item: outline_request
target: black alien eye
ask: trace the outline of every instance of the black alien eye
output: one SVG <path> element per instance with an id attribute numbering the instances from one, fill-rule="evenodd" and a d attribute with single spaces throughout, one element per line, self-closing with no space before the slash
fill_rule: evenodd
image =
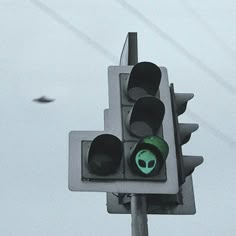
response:
<path id="1" fill-rule="evenodd" d="M 150 168 L 154 166 L 155 165 L 155 161 L 153 160 L 151 161 L 149 161 L 148 166 L 148 168 Z"/>
<path id="2" fill-rule="evenodd" d="M 146 167 L 146 165 L 145 161 L 141 160 L 138 161 L 138 162 L 141 167 Z"/>

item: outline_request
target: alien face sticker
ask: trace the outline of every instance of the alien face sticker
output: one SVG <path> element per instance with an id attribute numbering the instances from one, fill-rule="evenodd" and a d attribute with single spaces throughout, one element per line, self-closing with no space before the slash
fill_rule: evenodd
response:
<path id="1" fill-rule="evenodd" d="M 142 150 L 141 150 L 136 154 L 135 161 L 137 167 L 143 174 L 147 175 L 151 173 L 155 168 L 157 163 L 156 157 L 150 150 L 144 149 Z"/>

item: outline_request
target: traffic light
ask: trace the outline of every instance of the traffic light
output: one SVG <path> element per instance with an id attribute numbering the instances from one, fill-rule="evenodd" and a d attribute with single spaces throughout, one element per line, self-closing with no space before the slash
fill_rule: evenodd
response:
<path id="1" fill-rule="evenodd" d="M 197 124 L 187 124 L 179 123 L 178 116 L 185 112 L 189 100 L 193 98 L 193 94 L 185 93 L 175 93 L 173 84 L 169 85 L 167 69 L 150 62 L 138 62 L 137 43 L 137 33 L 129 33 L 122 52 L 119 66 L 109 66 L 108 72 L 109 108 L 104 110 L 104 131 L 71 131 L 69 135 L 69 189 L 73 191 L 84 191 L 107 192 L 107 208 L 109 213 L 130 213 L 130 194 L 145 194 L 146 196 L 149 214 L 195 214 L 195 206 L 192 179 L 191 175 L 196 166 L 200 165 L 204 159 L 200 156 L 187 156 L 182 154 L 182 146 L 189 141 L 192 133 L 199 128 Z"/>
<path id="2" fill-rule="evenodd" d="M 160 99 L 159 88 L 162 77 L 161 69 L 155 64 L 148 62 L 143 62 L 135 64 L 129 75 L 125 75 L 121 76 L 121 99 L 122 121 L 122 128 L 124 147 L 124 154 L 126 158 L 125 167 L 125 179 L 137 180 L 160 181 L 165 181 L 166 179 L 165 161 L 167 157 L 169 149 L 168 143 L 163 139 L 162 124 L 165 113 L 165 105 Z"/>
<path id="3" fill-rule="evenodd" d="M 179 185 L 182 185 L 185 181 L 186 177 L 192 174 L 195 168 L 203 162 L 203 157 L 201 156 L 191 156 L 183 155 L 182 152 L 182 145 L 186 144 L 190 139 L 192 133 L 198 129 L 198 124 L 183 123 L 179 123 L 178 120 L 178 116 L 184 113 L 186 109 L 188 101 L 194 97 L 195 96 L 191 93 L 175 93 L 174 90 L 174 86 L 172 83 L 170 86 L 172 105 L 172 109 L 173 117 L 175 132 L 175 139 L 177 158 L 178 167 Z"/>
<path id="4" fill-rule="evenodd" d="M 70 133 L 69 188 L 74 191 L 99 191 L 129 193 L 170 193 L 174 194 L 178 192 L 178 177 L 175 146 L 174 131 L 169 86 L 166 69 L 149 62 L 140 62 L 133 66 L 111 66 L 108 70 L 109 100 L 109 109 L 104 110 L 105 124 L 105 131 L 98 132 L 94 131 L 74 131 Z"/>

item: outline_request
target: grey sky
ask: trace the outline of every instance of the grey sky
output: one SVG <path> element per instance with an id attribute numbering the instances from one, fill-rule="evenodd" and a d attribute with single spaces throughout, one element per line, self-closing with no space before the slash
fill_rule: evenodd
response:
<path id="1" fill-rule="evenodd" d="M 205 0 L 127 1 L 164 32 L 217 75 L 215 78 L 189 58 L 169 40 L 158 33 L 154 26 L 148 26 L 146 22 L 132 12 L 118 0 L 111 1 L 99 0 L 76 1 L 52 0 L 42 1 L 65 20 L 68 24 L 59 21 L 38 5 L 36 0 L 17 1 L 13 0 L 0 0 L 0 105 L 1 111 L 0 128 L 1 132 L 0 137 L 1 144 L 0 153 L 0 234 L 5 236 L 18 235 L 29 236 L 56 235 L 60 236 L 131 235 L 131 218 L 127 215 L 109 215 L 106 211 L 106 193 L 80 193 L 70 192 L 67 187 L 68 177 L 68 133 L 72 130 L 103 130 L 103 111 L 108 105 L 107 66 L 117 64 L 126 34 L 133 31 L 138 32 L 139 52 L 139 61 L 150 61 L 167 68 L 170 82 L 174 83 L 176 92 L 194 92 L 196 97 L 189 104 L 190 112 L 182 116 L 180 121 L 199 123 L 200 129 L 192 136 L 191 141 L 184 148 L 185 154 L 204 155 L 205 162 L 195 171 L 193 176 L 197 213 L 193 216 L 149 216 L 149 231 L 151 236 L 162 235 L 194 235 L 234 236 L 236 231 L 235 220 L 235 192 L 236 178 L 235 163 L 236 137 L 235 81 L 236 39 L 235 27 L 236 17 L 236 2 L 232 0 L 221 1 Z M 57 99 L 54 103 L 46 105 L 33 103 L 32 98 L 46 95 Z"/>

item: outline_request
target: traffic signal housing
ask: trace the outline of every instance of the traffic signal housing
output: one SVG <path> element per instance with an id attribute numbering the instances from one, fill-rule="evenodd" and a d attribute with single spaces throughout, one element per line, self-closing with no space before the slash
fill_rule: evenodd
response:
<path id="1" fill-rule="evenodd" d="M 109 192 L 132 193 L 174 194 L 178 192 L 179 188 L 175 144 L 174 130 L 171 106 L 171 99 L 167 74 L 167 70 L 149 62 L 140 62 L 133 66 L 112 66 L 108 68 L 109 102 L 109 109 L 105 110 L 105 131 L 98 132 L 94 131 L 71 131 L 69 138 L 70 150 L 69 169 L 69 188 L 74 191 L 104 191 Z"/>
<path id="2" fill-rule="evenodd" d="M 104 131 L 71 131 L 69 135 L 69 189 L 73 191 L 102 191 L 107 192 L 107 207 L 109 213 L 130 213 L 130 194 L 146 194 L 148 205 L 147 213 L 152 214 L 195 214 L 195 206 L 192 180 L 191 175 L 197 165 L 201 164 L 204 159 L 200 156 L 187 156 L 182 154 L 182 146 L 189 141 L 191 134 L 198 128 L 198 124 L 180 124 L 177 117 L 186 111 L 187 102 L 193 97 L 193 94 L 183 94 L 175 93 L 173 85 L 169 86 L 168 77 L 166 68 L 147 62 L 138 63 L 137 42 L 137 33 L 129 33 L 124 45 L 120 61 L 120 66 L 109 66 L 108 71 L 109 108 L 104 110 Z"/>

